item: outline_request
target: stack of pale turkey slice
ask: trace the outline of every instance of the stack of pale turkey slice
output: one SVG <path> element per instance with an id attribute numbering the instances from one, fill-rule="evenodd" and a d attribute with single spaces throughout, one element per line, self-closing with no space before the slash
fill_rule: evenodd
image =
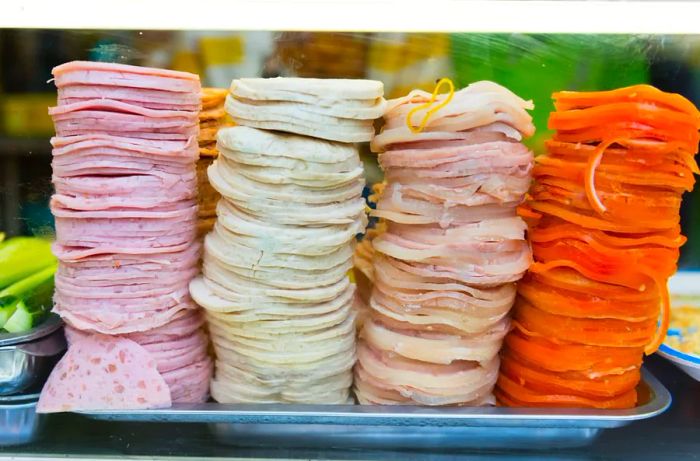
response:
<path id="1" fill-rule="evenodd" d="M 224 108 L 224 102 L 229 90 L 217 88 L 203 88 L 201 97 L 202 103 L 202 109 L 199 115 L 199 151 L 200 157 L 197 163 L 198 197 L 198 234 L 203 235 L 211 230 L 216 219 L 216 205 L 220 196 L 208 181 L 207 170 L 218 155 L 218 151 L 216 147 L 216 134 L 221 127 L 230 126 L 231 122 Z"/>
<path id="2" fill-rule="evenodd" d="M 206 309 L 208 324 L 216 354 L 216 371 L 211 388 L 213 397 L 220 402 L 349 403 L 355 352 L 354 286 L 346 275 L 352 266 L 353 244 L 356 234 L 363 232 L 366 224 L 365 204 L 361 194 L 364 185 L 363 170 L 356 146 L 293 134 L 263 130 L 244 125 L 255 125 L 295 133 L 327 132 L 330 139 L 338 138 L 345 127 L 304 120 L 295 116 L 304 112 L 303 105 L 320 110 L 334 102 L 333 110 L 350 114 L 355 106 L 382 107 L 381 83 L 359 81 L 337 81 L 320 85 L 317 80 L 289 79 L 233 81 L 227 105 L 238 126 L 220 130 L 218 136 L 219 157 L 209 169 L 210 183 L 223 196 L 217 208 L 217 221 L 212 232 L 205 237 L 202 277 L 193 281 L 189 289 L 195 301 Z M 276 103 L 263 104 L 254 112 L 260 117 L 276 114 L 274 123 L 252 123 L 238 115 L 236 102 L 244 96 L 247 106 L 255 98 L 260 101 L 276 101 L 276 97 L 295 102 L 280 104 L 282 108 L 299 106 L 288 113 L 274 111 Z M 363 100 L 343 102 L 344 91 Z M 371 125 L 366 109 L 358 120 Z M 357 140 L 370 140 L 369 132 Z"/>
<path id="3" fill-rule="evenodd" d="M 53 69 L 59 92 L 59 106 L 50 109 L 58 134 L 53 140 L 53 181 L 56 192 L 50 203 L 55 218 L 57 238 L 54 250 L 60 262 L 56 277 L 55 310 L 66 322 L 70 347 L 60 371 L 52 374 L 39 406 L 41 412 L 103 408 L 146 408 L 174 402 L 200 402 L 207 399 L 212 363 L 207 354 L 207 339 L 203 331 L 203 317 L 189 296 L 188 283 L 197 273 L 200 245 L 196 242 L 197 206 L 196 202 L 197 182 L 195 165 L 198 154 L 197 138 L 200 84 L 197 75 L 108 63 L 72 62 Z M 120 365 L 120 381 L 107 390 L 97 371 L 102 360 L 112 360 L 111 351 L 116 348 L 137 359 Z M 122 388 L 138 390 L 142 380 L 157 384 L 145 394 L 114 395 Z M 92 352 L 82 343 L 91 344 L 104 353 Z M 158 381 L 167 385 L 165 394 L 158 389 Z M 160 376 L 154 376 L 152 362 Z M 62 392 L 69 386 L 74 392 Z"/>
<path id="4" fill-rule="evenodd" d="M 378 81 L 339 79 L 316 79 L 294 78 L 260 79 L 250 78 L 233 81 L 232 94 L 226 99 L 226 109 L 237 124 L 269 130 L 280 130 L 332 141 L 351 143 L 368 141 L 374 134 L 373 121 L 381 116 L 385 107 L 385 102 L 383 98 L 383 84 Z"/>
<path id="5" fill-rule="evenodd" d="M 360 333 L 355 388 L 359 402 L 367 404 L 475 405 L 494 403 L 492 390 L 498 375 L 498 353 L 509 326 L 508 314 L 516 295 L 515 283 L 528 267 L 531 257 L 525 237 L 525 225 L 515 212 L 529 185 L 532 154 L 518 141 L 535 130 L 526 111 L 531 105 L 495 83 L 479 82 L 455 93 L 452 100 L 429 117 L 423 130 L 415 133 L 406 125 L 410 110 L 430 102 L 430 94 L 418 91 L 388 103 L 385 129 L 372 142 L 388 182 L 373 214 L 386 222 L 387 230 L 374 238 L 374 284 L 370 302 L 370 313 Z M 408 122 L 416 127 L 428 111 L 427 107 L 419 109 Z M 447 95 L 438 95 L 435 105 L 443 102 Z"/>

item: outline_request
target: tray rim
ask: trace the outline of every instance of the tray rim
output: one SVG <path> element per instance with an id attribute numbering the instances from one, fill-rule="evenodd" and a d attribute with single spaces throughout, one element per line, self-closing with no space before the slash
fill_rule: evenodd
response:
<path id="1" fill-rule="evenodd" d="M 433 408 L 414 406 L 325 405 L 275 404 L 223 404 L 215 403 L 193 404 L 175 404 L 171 408 L 140 410 L 127 410 L 117 411 L 107 410 L 74 412 L 92 419 L 121 422 L 200 423 L 257 424 L 303 424 L 353 426 L 510 426 L 537 427 L 583 427 L 598 428 L 623 426 L 633 421 L 654 417 L 666 411 L 672 403 L 671 395 L 664 385 L 646 369 L 642 368 L 642 379 L 654 393 L 650 401 L 636 408 L 623 410 L 514 408 L 494 407 Z"/>

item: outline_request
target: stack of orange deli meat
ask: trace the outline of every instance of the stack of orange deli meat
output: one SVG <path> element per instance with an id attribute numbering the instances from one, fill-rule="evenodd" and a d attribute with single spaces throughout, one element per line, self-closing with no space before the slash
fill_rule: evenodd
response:
<path id="1" fill-rule="evenodd" d="M 228 93 L 228 89 L 212 88 L 202 88 L 201 98 L 202 102 L 202 109 L 199 115 L 199 123 L 200 129 L 198 141 L 200 157 L 197 163 L 198 195 L 198 234 L 203 235 L 211 230 L 216 219 L 216 205 L 221 195 L 210 185 L 207 175 L 207 170 L 219 154 L 216 145 L 216 138 L 219 128 L 232 125 L 232 124 L 224 108 L 225 98 Z"/>
<path id="2" fill-rule="evenodd" d="M 525 237 L 526 224 L 515 212 L 530 184 L 533 154 L 519 141 L 535 132 L 527 110 L 533 105 L 493 82 L 478 82 L 460 91 L 439 95 L 426 93 L 418 90 L 388 103 L 384 129 L 372 142 L 373 151 L 378 152 L 387 183 L 373 214 L 386 222 L 387 230 L 374 238 L 374 284 L 370 301 L 370 313 L 361 330 L 355 374 L 355 393 L 362 404 L 480 405 L 494 403 L 492 391 L 498 375 L 498 352 L 510 325 L 508 314 L 516 295 L 515 283 L 525 273 L 532 259 Z"/>
<path id="3" fill-rule="evenodd" d="M 551 114 L 549 126 L 557 132 L 547 144 L 548 153 L 538 158 L 533 173 L 536 181 L 520 214 L 528 219 L 535 264 L 520 284 L 514 315 L 514 330 L 506 339 L 496 396 L 501 404 L 512 406 L 537 406 L 625 408 L 634 407 L 643 353 L 652 354 L 663 340 L 668 324 L 669 301 L 666 282 L 675 271 L 680 247 L 686 239 L 680 234 L 679 209 L 683 192 L 691 190 L 698 170 L 693 156 L 697 150 L 700 112 L 681 95 L 665 93 L 645 84 L 611 91 L 585 93 L 563 92 L 554 94 L 556 111 Z"/>

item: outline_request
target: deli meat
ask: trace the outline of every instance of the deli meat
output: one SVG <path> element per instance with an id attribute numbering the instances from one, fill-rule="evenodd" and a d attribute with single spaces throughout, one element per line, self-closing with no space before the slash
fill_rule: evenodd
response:
<path id="1" fill-rule="evenodd" d="M 455 93 L 451 101 L 428 117 L 422 128 L 411 130 L 408 125 L 417 126 L 429 108 L 420 109 L 409 119 L 410 112 L 431 101 L 431 95 L 416 89 L 403 98 L 388 101 L 383 131 L 371 141 L 385 175 L 386 185 L 377 193 L 376 206 L 370 213 L 380 219 L 381 231 L 372 236 L 372 288 L 359 337 L 358 362 L 355 368 L 355 393 L 361 404 L 488 405 L 496 403 L 492 393 L 498 375 L 499 351 L 510 326 L 509 313 L 516 297 L 515 284 L 530 266 L 533 257 L 525 235 L 527 227 L 515 211 L 530 186 L 533 154 L 519 141 L 535 132 L 527 111 L 533 105 L 493 82 L 477 82 Z M 434 104 L 440 104 L 448 95 L 438 95 Z"/>
<path id="2" fill-rule="evenodd" d="M 42 394 L 41 411 L 158 408 L 177 402 L 199 403 L 208 400 L 212 365 L 200 310 L 189 295 L 189 282 L 197 275 L 201 246 L 197 239 L 197 175 L 199 116 L 201 101 L 199 78 L 194 74 L 109 63 L 72 62 L 54 68 L 54 80 L 59 91 L 58 106 L 48 109 L 58 134 L 53 139 L 52 181 L 56 190 L 49 204 L 56 221 L 56 241 L 52 248 L 59 260 L 53 310 L 64 319 L 70 348 L 63 362 L 54 370 Z M 115 374 L 113 382 L 101 372 L 100 363 L 117 357 L 118 373 L 109 362 L 108 373 Z"/>
<path id="3" fill-rule="evenodd" d="M 148 351 L 129 339 L 102 335 L 89 335 L 72 342 L 68 351 L 55 367 L 43 389 L 37 408 L 38 413 L 63 412 L 81 410 L 110 410 L 162 408 L 171 406 L 170 390 L 163 377 L 157 370 L 157 363 Z"/>
<path id="4" fill-rule="evenodd" d="M 52 72 L 56 86 L 59 90 L 76 85 L 88 85 L 93 87 L 112 86 L 122 88 L 132 88 L 158 90 L 173 93 L 183 93 L 192 98 L 199 95 L 200 87 L 199 75 L 184 72 L 153 68 L 100 62 L 73 61 L 55 67 Z"/>
<path id="5" fill-rule="evenodd" d="M 58 89 L 58 106 L 99 99 L 103 99 L 122 102 L 133 105 L 137 105 L 151 109 L 162 109 L 171 110 L 175 108 L 185 111 L 198 111 L 201 105 L 200 96 L 192 92 L 176 93 L 157 89 L 153 90 L 144 88 L 134 88 L 106 85 L 101 86 L 85 84 L 77 84 Z"/>
<path id="6" fill-rule="evenodd" d="M 204 309 L 216 356 L 216 372 L 211 384 L 212 398 L 221 403 L 275 403 L 350 404 L 356 337 L 355 287 L 348 277 L 356 234 L 363 232 L 367 221 L 363 192 L 364 176 L 358 146 L 351 143 L 369 140 L 374 132 L 374 120 L 384 111 L 383 85 L 378 81 L 286 78 L 233 80 L 224 108 L 237 125 L 218 130 L 215 152 L 219 155 L 207 168 L 208 184 L 221 196 L 211 231 L 205 236 L 202 275 L 190 283 L 190 294 Z M 210 105 L 208 117 L 216 116 L 215 104 Z"/>

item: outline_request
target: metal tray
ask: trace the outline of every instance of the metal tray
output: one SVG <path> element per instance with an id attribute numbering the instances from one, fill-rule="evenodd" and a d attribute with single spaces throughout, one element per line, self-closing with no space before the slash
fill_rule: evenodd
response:
<path id="1" fill-rule="evenodd" d="M 101 420 L 129 422 L 190 423 L 208 423 L 221 443 L 239 446 L 262 446 L 409 449 L 454 448 L 503 449 L 543 449 L 584 446 L 592 442 L 604 429 L 622 427 L 634 421 L 653 417 L 665 411 L 671 405 L 671 394 L 651 373 L 643 369 L 639 388 L 640 406 L 628 410 L 560 409 L 524 409 L 493 407 L 461 408 L 433 408 L 402 406 L 310 405 L 189 404 L 178 404 L 166 409 L 80 412 L 87 417 Z"/>

